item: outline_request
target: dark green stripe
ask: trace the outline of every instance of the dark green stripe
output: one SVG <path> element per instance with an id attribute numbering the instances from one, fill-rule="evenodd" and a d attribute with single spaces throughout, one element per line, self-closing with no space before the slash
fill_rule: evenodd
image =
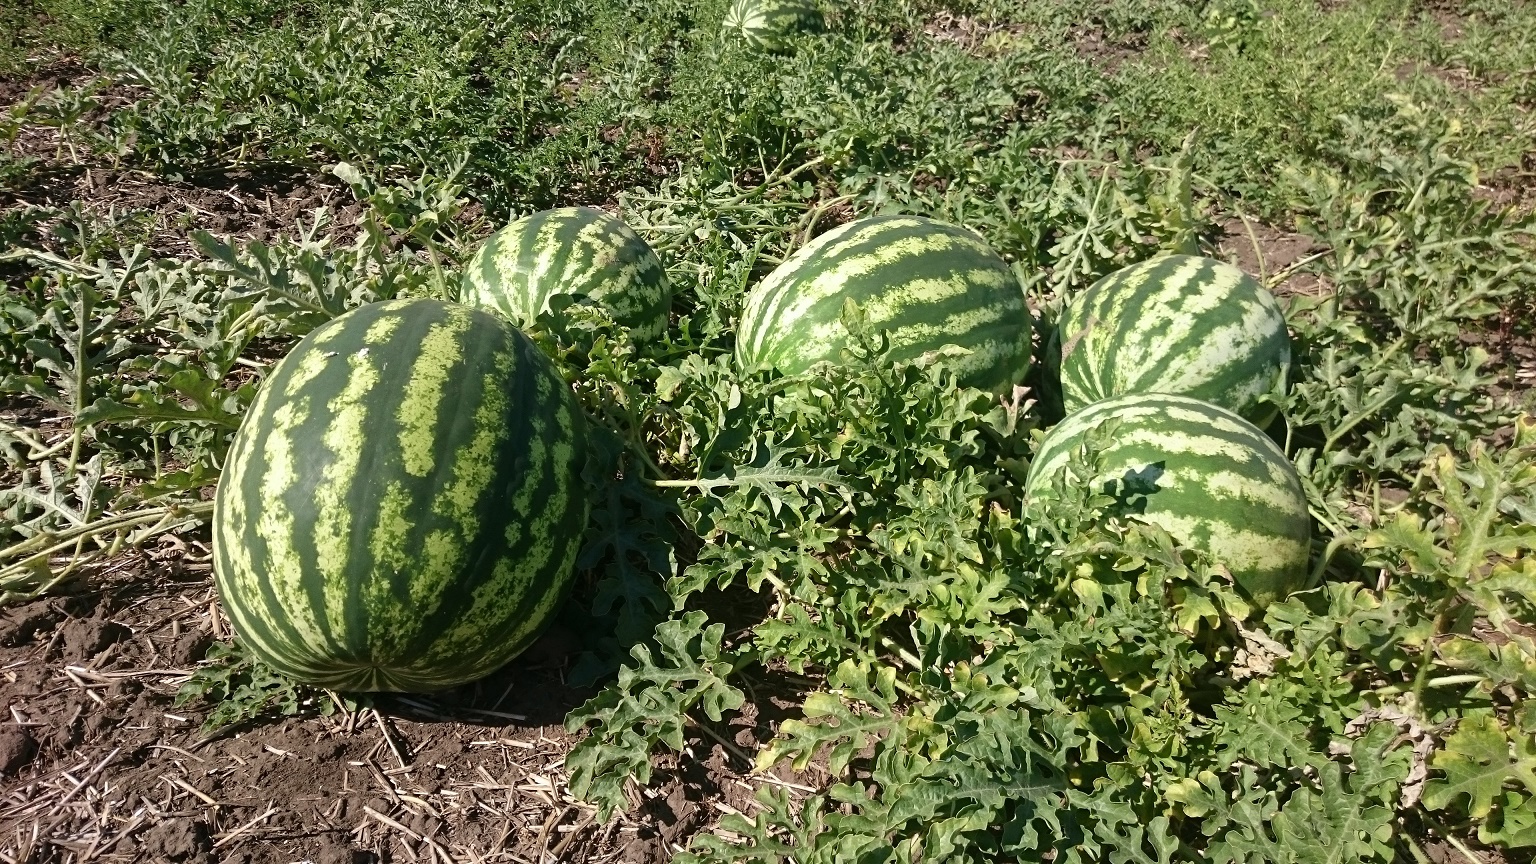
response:
<path id="1" fill-rule="evenodd" d="M 312 482 L 325 469 L 324 448 L 316 446 L 297 450 L 295 472 L 298 482 L 287 488 L 277 502 L 266 500 L 262 487 L 265 475 L 260 469 L 248 472 L 246 486 L 240 490 L 251 522 L 245 536 L 254 563 L 273 558 L 271 544 L 259 534 L 257 523 L 261 515 L 274 508 L 294 515 L 294 528 L 305 528 L 302 515 L 313 510 Z M 354 325 L 364 332 L 379 316 L 381 306 L 366 306 L 352 314 L 327 323 L 302 340 L 263 385 L 282 395 L 301 368 L 301 360 L 312 351 L 323 350 L 343 357 L 355 349 L 348 335 Z M 295 402 L 307 405 L 302 421 L 287 436 L 298 441 L 319 440 L 331 418 L 325 404 L 344 390 L 347 376 L 336 373 L 343 363 L 327 363 L 325 369 L 301 389 Z M 294 654 L 284 659 L 305 669 L 310 658 L 297 653 L 303 640 L 270 582 L 258 579 L 261 604 L 251 616 L 266 624 L 273 641 L 291 646 Z M 259 459 L 278 430 L 270 425 L 260 425 L 251 443 L 250 458 Z M 319 582 L 307 579 L 302 586 L 312 608 L 323 609 Z M 346 653 L 343 641 L 322 624 L 321 633 L 330 652 Z M 288 544 L 303 553 L 302 538 L 290 535 Z M 322 349 L 312 344 L 325 335 L 332 338 Z"/>
<path id="2" fill-rule="evenodd" d="M 1186 397 L 1152 394 L 1117 397 L 1080 410 L 1050 432 L 1038 451 L 1025 485 L 1031 497 L 1047 493 L 1052 475 L 1067 463 L 1062 458 L 1081 443 L 1090 431 L 1115 418 L 1123 421 L 1113 440 L 1106 442 L 1102 456 L 1108 469 L 1098 480 L 1118 479 L 1122 468 L 1162 463 L 1169 474 L 1162 478 L 1163 486 L 1149 500 L 1148 513 L 1176 515 L 1190 523 L 1175 537 L 1183 544 L 1209 550 L 1218 530 L 1251 532 L 1281 545 L 1270 552 L 1293 550 L 1298 557 L 1277 566 L 1240 565 L 1228 560 L 1238 581 L 1263 603 L 1292 589 L 1305 574 L 1310 519 L 1303 490 L 1292 466 L 1268 437 L 1230 411 Z M 1196 443 L 1232 445 L 1248 455 L 1247 459 L 1174 450 L 1185 440 Z M 1255 495 L 1266 489 L 1277 501 L 1243 495 L 1243 490 L 1219 491 L 1212 485 L 1217 474 L 1229 474 L 1250 486 Z M 1174 419 L 1172 411 L 1193 413 L 1194 419 Z M 1280 470 L 1282 480 L 1277 482 L 1268 472 L 1272 467 Z M 1129 412 L 1148 409 L 1153 413 L 1132 417 Z M 1212 423 L 1230 424 L 1235 428 L 1223 431 Z M 1132 440 L 1150 434 L 1151 441 Z"/>
<path id="3" fill-rule="evenodd" d="M 1143 276 L 1145 280 L 1139 289 L 1132 289 L 1127 284 L 1130 274 L 1113 274 L 1089 289 L 1096 297 L 1097 316 L 1103 325 L 1094 346 L 1098 351 L 1085 353 L 1083 360 L 1094 365 L 1095 396 L 1103 398 L 1114 390 L 1109 379 L 1112 371 L 1120 368 L 1120 356 L 1123 349 L 1139 350 L 1145 344 L 1155 344 L 1155 334 L 1146 332 L 1144 321 L 1148 307 L 1161 302 L 1169 287 L 1165 283 L 1179 264 L 1171 256 L 1139 269 L 1134 275 Z M 1132 291 L 1126 299 L 1126 305 L 1114 319 L 1109 315 L 1108 310 L 1113 303 Z M 1132 322 L 1136 323 L 1133 328 L 1125 327 Z"/>
<path id="4" fill-rule="evenodd" d="M 456 595 L 460 602 L 444 604 L 426 623 L 422 631 L 425 637 L 412 645 L 412 657 L 429 652 L 437 635 L 444 632 L 471 606 L 474 592 L 492 579 L 497 562 L 504 557 L 516 557 L 520 550 L 508 549 L 500 526 L 506 523 L 505 509 L 529 483 L 552 493 L 559 485 L 555 472 L 572 467 L 557 465 L 550 459 L 545 475 L 533 478 L 519 471 L 517 460 L 502 460 L 496 477 L 479 503 L 476 514 L 483 526 L 495 526 L 497 530 L 482 530 L 477 542 L 470 546 L 470 565 Z M 537 348 L 517 333 L 517 370 L 506 391 L 513 395 L 504 419 L 514 436 L 503 446 L 510 453 L 527 452 L 531 435 L 531 418 L 548 413 L 551 408 L 536 401 L 534 378 L 548 367 L 536 355 Z M 534 503 L 553 507 L 571 499 L 547 494 L 534 496 Z M 547 537 L 529 537 L 524 543 L 547 542 Z M 531 514 L 515 513 L 511 518 L 527 521 Z M 565 391 L 562 381 L 555 392 L 562 395 Z M 566 575 L 550 573 L 550 581 Z M 469 436 L 463 435 L 455 440 L 467 441 Z"/>

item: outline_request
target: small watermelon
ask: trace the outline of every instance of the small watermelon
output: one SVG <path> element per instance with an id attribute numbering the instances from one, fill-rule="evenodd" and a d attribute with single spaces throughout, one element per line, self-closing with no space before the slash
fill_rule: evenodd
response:
<path id="1" fill-rule="evenodd" d="M 1260 398 L 1269 394 L 1283 394 L 1290 366 L 1290 345 L 1284 315 L 1271 293 L 1241 270 L 1210 258 L 1171 254 L 1132 265 L 1108 275 L 1071 300 L 1063 310 L 1047 358 L 1058 371 L 1062 406 L 1069 413 L 1092 403 L 1123 394 L 1160 392 L 1188 395 L 1232 410 L 1264 427 L 1275 418 L 1275 405 Z"/>
<path id="2" fill-rule="evenodd" d="M 1026 481 L 1026 494 L 1033 499 L 1051 493 L 1052 483 L 1090 431 L 1113 419 L 1121 424 L 1103 453 L 1105 473 L 1073 481 L 1100 486 L 1134 475 L 1145 506 L 1137 518 L 1161 526 L 1180 543 L 1201 550 L 1227 566 L 1238 584 L 1259 607 L 1284 597 L 1305 583 L 1309 552 L 1310 518 L 1304 493 L 1293 465 L 1267 435 L 1232 411 L 1200 400 L 1169 394 L 1124 395 L 1099 402 L 1071 414 L 1048 433 L 1035 456 Z"/>
<path id="3" fill-rule="evenodd" d="M 448 687 L 483 676 L 509 661 L 536 638 L 570 585 L 590 501 L 579 476 L 584 459 L 584 419 L 570 389 L 532 342 L 500 317 L 469 307 L 423 299 L 367 304 L 315 329 L 272 369 L 236 435 L 217 491 L 213 524 L 215 586 L 238 636 L 257 658 L 297 680 L 344 691 L 421 691 Z"/>
<path id="4" fill-rule="evenodd" d="M 748 373 L 771 369 L 794 375 L 821 361 L 838 361 L 850 337 L 841 320 L 845 301 L 851 298 L 862 308 L 873 328 L 888 332 L 894 360 L 910 361 L 951 344 L 972 352 L 949 361 L 965 384 L 1002 393 L 1023 379 L 1031 366 L 1032 319 L 1022 288 L 1009 267 L 979 236 L 964 228 L 917 216 L 886 216 L 853 221 L 829 231 L 803 247 L 749 292 L 737 334 L 737 360 Z"/>
<path id="5" fill-rule="evenodd" d="M 514 221 L 484 241 L 463 273 L 461 301 L 498 312 L 520 327 L 531 327 L 539 315 L 551 310 L 551 299 L 562 294 L 574 300 L 585 298 L 604 307 L 616 322 L 631 329 L 636 339 L 655 339 L 666 331 L 672 296 L 662 263 L 647 243 L 619 218 L 589 207 L 570 207 L 543 211 Z"/>
<path id="6" fill-rule="evenodd" d="M 825 24 L 820 9 L 815 0 L 734 0 L 721 27 L 725 32 L 738 34 L 752 47 L 772 52 L 784 52 L 790 48 L 790 36 L 803 32 L 819 32 Z"/>

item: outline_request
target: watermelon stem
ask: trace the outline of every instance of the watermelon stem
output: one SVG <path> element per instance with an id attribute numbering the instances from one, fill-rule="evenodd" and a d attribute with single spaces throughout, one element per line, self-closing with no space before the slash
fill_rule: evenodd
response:
<path id="1" fill-rule="evenodd" d="M 632 440 L 627 440 L 628 449 L 638 457 L 646 468 L 651 472 L 652 477 L 661 479 L 650 481 L 659 484 L 666 481 L 666 473 L 652 458 L 642 443 Z"/>
<path id="2" fill-rule="evenodd" d="M 1328 565 L 1338 549 L 1350 541 L 1348 534 L 1337 534 L 1326 546 L 1310 576 L 1304 590 L 1309 590 L 1320 585 L 1325 574 Z M 1315 518 L 1317 513 L 1313 513 Z"/>
<path id="3" fill-rule="evenodd" d="M 1398 388 L 1384 388 L 1385 392 L 1370 403 L 1347 416 L 1327 437 L 1320 453 L 1329 454 L 1342 437 L 1361 423 L 1377 414 L 1395 400 L 1404 395 Z M 1404 339 L 1400 338 L 1377 355 L 1378 362 L 1375 366 L 1380 367 L 1381 362 L 1395 355 L 1404 346 Z"/>
<path id="4" fill-rule="evenodd" d="M 29 448 L 26 459 L 30 461 L 39 461 L 55 454 L 70 446 L 70 440 L 65 440 L 50 446 L 29 435 L 25 429 L 0 419 L 0 431 L 14 437 Z"/>
<path id="5" fill-rule="evenodd" d="M 1460 592 L 1454 592 L 1441 600 L 1430 635 L 1424 642 L 1420 663 L 1415 675 L 1411 691 L 1412 695 L 1412 703 L 1422 714 L 1424 692 L 1429 682 L 1429 674 L 1434 664 L 1435 656 L 1435 637 L 1443 633 L 1450 622 L 1453 603 L 1460 597 Z"/>
<path id="6" fill-rule="evenodd" d="M 190 504 L 175 504 L 106 517 L 78 524 L 65 531 L 40 533 L 0 550 L 0 562 L 10 561 L 0 566 L 0 605 L 40 594 L 61 583 L 85 564 L 101 556 L 113 554 L 124 546 L 136 546 L 159 534 L 186 527 L 189 519 L 209 517 L 213 510 L 213 502 L 202 501 Z M 70 552 L 70 562 L 60 570 L 49 565 L 53 555 Z M 86 551 L 85 543 L 97 540 L 98 550 Z M 123 531 L 109 543 L 102 543 L 103 538 Z"/>

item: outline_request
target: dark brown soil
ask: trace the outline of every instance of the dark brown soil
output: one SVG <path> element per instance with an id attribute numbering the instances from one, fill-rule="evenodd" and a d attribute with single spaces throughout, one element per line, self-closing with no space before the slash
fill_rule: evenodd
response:
<path id="1" fill-rule="evenodd" d="M 1005 44 L 1009 38 L 1023 31 L 1020 25 L 999 24 L 968 15 L 958 15 L 948 10 L 940 10 L 923 26 L 923 33 L 933 40 L 953 44 L 968 52 L 979 53 L 991 46 Z"/>
<path id="2" fill-rule="evenodd" d="M 362 209 L 340 180 L 315 168 L 280 164 L 250 164 L 175 180 L 125 166 L 106 156 L 91 153 L 85 143 L 66 140 L 56 128 L 26 123 L 9 149 L 9 157 L 26 165 L 24 175 L 0 186 L 0 211 L 22 206 L 63 208 L 74 203 L 100 216 L 143 216 L 138 230 L 147 246 L 158 255 L 184 257 L 194 254 L 189 238 L 195 229 L 257 241 L 298 233 L 298 220 L 314 218 L 310 212 L 321 207 L 331 210 L 339 243 L 349 240 Z M 89 73 L 72 61 L 63 61 L 24 80 L 0 79 L 0 111 L 24 101 L 32 92 L 90 85 Z M 114 84 L 94 93 L 100 107 L 82 119 L 89 125 L 139 98 L 135 88 Z"/>
<path id="3" fill-rule="evenodd" d="M 0 77 L 0 105 L 7 106 L 13 105 L 21 101 L 36 88 L 50 89 L 57 88 L 70 88 L 78 85 L 89 77 L 89 72 L 78 62 L 70 57 L 52 62 L 25 78 L 15 79 Z"/>
<path id="4" fill-rule="evenodd" d="M 1412 61 L 1399 64 L 1393 72 L 1398 82 L 1407 82 L 1417 74 L 1424 74 L 1432 76 L 1454 90 L 1464 93 L 1474 92 L 1481 86 L 1481 82 L 1466 69 L 1440 67 L 1418 61 Z"/>
<path id="5" fill-rule="evenodd" d="M 1138 34 L 1118 37 L 1110 34 L 1102 27 L 1087 25 L 1074 28 L 1072 36 L 1074 46 L 1077 52 L 1112 74 L 1127 62 L 1135 59 L 1146 50 L 1147 42 L 1145 36 Z"/>
<path id="6" fill-rule="evenodd" d="M 1438 25 L 1442 39 L 1448 42 L 1461 39 L 1465 32 L 1465 4 L 1459 0 L 1421 0 L 1421 13 Z"/>
<path id="7" fill-rule="evenodd" d="M 1439 840 L 1426 840 L 1422 844 L 1425 853 L 1433 864 L 1468 864 L 1468 856 L 1450 843 Z M 1503 853 L 1496 849 L 1481 847 L 1475 847 L 1475 853 L 1484 864 L 1505 864 L 1509 859 Z"/>
<path id="8" fill-rule="evenodd" d="M 1491 173 L 1474 191 L 1474 196 L 1489 203 L 1496 210 L 1511 209 L 1521 215 L 1536 212 L 1536 150 L 1525 153 L 1519 164 L 1504 167 Z"/>
<path id="9" fill-rule="evenodd" d="M 576 738 L 563 730 L 564 715 L 592 694 L 567 686 L 564 675 L 581 641 L 558 627 L 509 667 L 480 683 L 430 696 L 377 697 L 374 708 L 282 719 L 209 736 L 201 730 L 206 705 L 174 705 L 175 693 L 211 640 L 228 636 L 202 562 L 184 562 L 177 573 L 141 557 L 139 567 L 84 595 L 30 602 L 0 612 L 0 817 L 0 855 L 14 861 L 339 862 L 366 861 L 665 861 L 728 811 L 752 812 L 756 788 L 779 778 L 750 777 L 741 752 L 763 742 L 797 699 L 763 699 L 706 733 L 696 729 L 684 753 L 663 755 L 649 787 L 635 790 L 632 810 L 603 825 L 567 792 L 563 760 Z M 713 736 L 737 742 L 733 754 Z"/>
<path id="10" fill-rule="evenodd" d="M 31 182 L 19 190 L 0 190 L 0 210 L 19 204 L 59 208 L 75 202 L 100 215 L 147 214 L 143 230 L 146 243 L 158 256 L 185 257 L 196 255 L 188 238 L 196 230 L 260 241 L 297 234 L 299 220 L 312 221 L 315 208 L 326 208 L 332 213 L 339 242 L 347 242 L 362 209 L 336 177 L 287 166 L 243 168 L 197 178 L 193 181 L 175 181 L 132 169 L 51 163 L 33 171 Z"/>
<path id="11" fill-rule="evenodd" d="M 1220 251 L 1245 272 L 1266 281 L 1283 274 L 1284 278 L 1273 288 L 1280 296 L 1326 294 L 1327 287 L 1300 262 L 1322 250 L 1311 237 L 1254 221 L 1246 223 L 1241 218 L 1232 218 L 1221 224 L 1224 235 L 1219 244 Z"/>

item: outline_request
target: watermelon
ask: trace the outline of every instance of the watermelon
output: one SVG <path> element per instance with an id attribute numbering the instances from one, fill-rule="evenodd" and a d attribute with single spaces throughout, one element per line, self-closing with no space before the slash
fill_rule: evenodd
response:
<path id="1" fill-rule="evenodd" d="M 1113 419 L 1121 423 L 1102 453 L 1106 468 L 1099 476 L 1067 478 L 1070 485 L 1088 483 L 1097 488 L 1124 479 L 1124 492 L 1145 494 L 1133 499 L 1137 518 L 1160 526 L 1182 544 L 1208 553 L 1231 571 L 1237 583 L 1259 607 L 1299 589 L 1307 575 L 1310 521 L 1306 500 L 1294 466 L 1267 435 L 1232 411 L 1197 399 L 1167 393 L 1117 396 L 1076 411 L 1048 432 L 1035 456 L 1026 481 L 1027 496 L 1037 500 L 1052 493 L 1052 480 L 1065 470 L 1070 457 L 1090 431 Z"/>
<path id="2" fill-rule="evenodd" d="M 971 352 L 949 361 L 964 384 L 1003 393 L 1024 378 L 1031 365 L 1032 318 L 1022 289 L 1007 263 L 968 229 L 916 216 L 886 216 L 853 221 L 821 235 L 794 254 L 748 293 L 738 330 L 736 348 L 738 362 L 746 372 L 774 369 L 794 375 L 821 361 L 837 361 L 851 338 L 841 320 L 845 301 L 852 299 L 863 309 L 872 328 L 888 332 L 893 360 L 910 361 L 950 344 Z"/>
<path id="3" fill-rule="evenodd" d="M 368 304 L 316 328 L 272 369 L 236 435 L 217 491 L 213 521 L 214 571 L 218 594 L 238 636 L 254 655 L 295 680 L 350 691 L 426 691 L 470 681 L 500 667 L 530 644 L 560 602 L 570 582 L 590 501 L 579 477 L 585 449 L 584 419 L 570 389 L 531 341 L 499 316 L 468 307 L 420 298 Z"/>
<path id="4" fill-rule="evenodd" d="M 1283 394 L 1290 366 L 1290 345 L 1284 315 L 1271 293 L 1237 268 L 1209 258 L 1171 254 L 1132 265 L 1108 275 L 1071 300 L 1062 311 L 1046 362 L 1058 372 L 1062 407 L 1069 413 L 1094 402 L 1124 394 L 1161 392 L 1189 395 L 1235 411 L 1261 427 L 1275 418 L 1275 405 L 1260 398 L 1268 394 Z"/>
<path id="5" fill-rule="evenodd" d="M 662 263 L 649 245 L 619 218 L 589 207 L 569 207 L 543 211 L 514 221 L 487 239 L 478 249 L 462 275 L 461 299 L 464 303 L 496 311 L 520 327 L 532 326 L 540 314 L 552 311 L 552 299 L 563 295 L 573 301 L 584 299 L 602 306 L 616 322 L 630 329 L 637 339 L 655 339 L 666 331 L 672 296 Z"/>
<path id="6" fill-rule="evenodd" d="M 821 31 L 824 23 L 820 8 L 814 0 L 734 0 L 721 27 L 727 33 L 738 34 L 752 47 L 773 52 L 783 52 L 789 49 L 791 36 L 797 33 Z"/>

